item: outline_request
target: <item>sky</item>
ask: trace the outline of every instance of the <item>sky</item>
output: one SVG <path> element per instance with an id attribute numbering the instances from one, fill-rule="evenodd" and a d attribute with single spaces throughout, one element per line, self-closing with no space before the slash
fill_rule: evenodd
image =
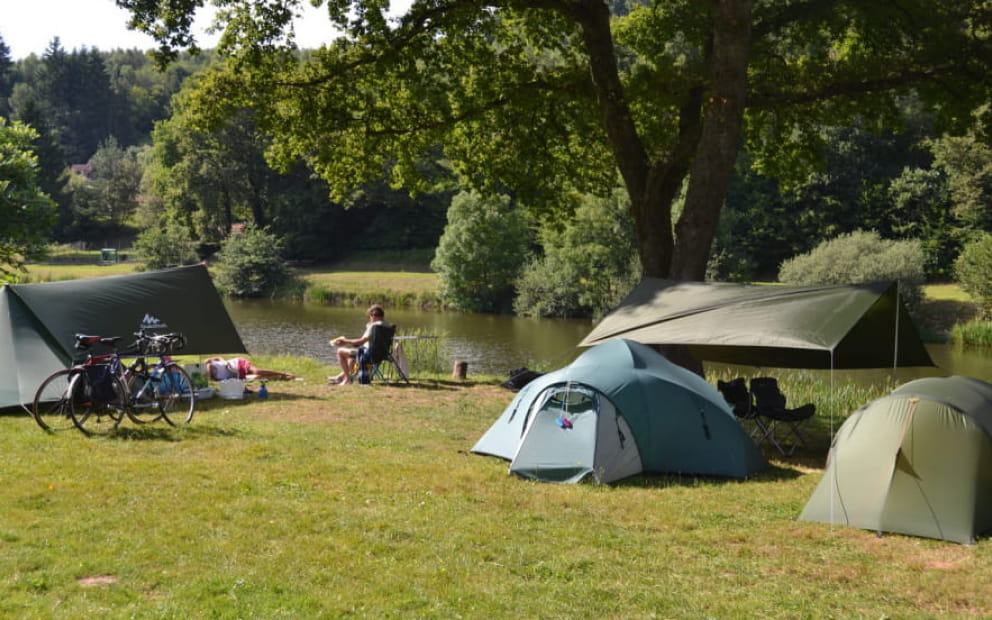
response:
<path id="1" fill-rule="evenodd" d="M 41 56 L 55 36 L 59 37 L 63 48 L 68 51 L 93 47 L 105 51 L 121 48 L 127 49 L 136 48 L 144 50 L 154 48 L 154 41 L 148 35 L 127 29 L 128 12 L 117 7 L 114 0 L 0 0 L 0 34 L 11 52 L 11 58 L 16 61 L 26 57 L 33 53 Z M 305 48 L 316 47 L 332 39 L 332 30 L 323 8 L 315 9 L 305 2 L 305 17 L 296 23 L 297 44 Z M 204 49 L 213 47 L 218 37 L 205 35 L 204 30 L 209 23 L 211 14 L 201 10 L 195 31 L 198 45 Z"/>

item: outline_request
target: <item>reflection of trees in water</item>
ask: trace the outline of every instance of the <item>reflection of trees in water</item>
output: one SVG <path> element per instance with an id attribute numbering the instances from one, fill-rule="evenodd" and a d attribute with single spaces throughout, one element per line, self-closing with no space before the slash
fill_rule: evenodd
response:
<path id="1" fill-rule="evenodd" d="M 437 335 L 437 364 L 441 373 L 449 373 L 454 359 L 468 361 L 470 374 L 505 375 L 510 369 L 525 366 L 547 371 L 568 364 L 577 354 L 576 345 L 588 331 L 592 323 L 581 320 L 529 319 L 510 316 L 395 310 L 387 308 L 386 319 L 397 325 L 397 335 Z M 306 355 L 328 365 L 335 363 L 334 348 L 327 344 L 329 339 L 339 335 L 358 336 L 364 328 L 363 308 L 318 305 L 268 300 L 227 300 L 225 304 L 249 352 L 253 354 L 282 355 Z M 434 357 L 433 348 L 426 350 L 427 343 L 420 343 L 412 352 L 416 356 Z M 419 360 L 413 367 L 420 369 Z"/>

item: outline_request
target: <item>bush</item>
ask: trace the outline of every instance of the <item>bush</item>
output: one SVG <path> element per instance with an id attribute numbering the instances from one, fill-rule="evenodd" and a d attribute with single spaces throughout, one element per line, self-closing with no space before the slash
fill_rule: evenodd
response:
<path id="1" fill-rule="evenodd" d="M 898 280 L 901 285 L 901 292 L 909 308 L 917 308 L 921 297 L 921 286 L 924 280 L 924 254 L 920 242 L 915 240 L 882 240 L 877 232 L 857 231 L 821 243 L 807 254 L 799 255 L 782 263 L 778 278 L 780 282 L 801 285 L 853 284 L 879 281 Z"/>
<path id="2" fill-rule="evenodd" d="M 195 242 L 191 240 L 189 232 L 174 220 L 167 220 L 163 226 L 148 229 L 139 234 L 134 244 L 134 248 L 144 260 L 146 269 L 160 269 L 194 264 L 200 261 L 195 249 Z"/>
<path id="3" fill-rule="evenodd" d="M 584 197 L 576 209 L 574 215 L 561 230 L 546 227 L 542 233 L 543 258 L 530 262 L 517 284 L 518 295 L 514 303 L 515 312 L 522 315 L 563 318 L 598 317 L 614 307 L 635 285 L 640 273 L 633 226 L 628 213 L 628 202 L 625 194 L 619 192 L 611 198 Z"/>
<path id="4" fill-rule="evenodd" d="M 514 295 L 514 284 L 526 259 L 531 235 L 526 219 L 512 205 L 508 197 L 485 198 L 473 193 L 460 193 L 452 198 L 447 216 L 448 221 L 440 240 L 432 266 L 439 276 L 439 293 L 444 303 L 456 309 L 483 312 L 497 312 L 509 309 Z"/>
<path id="5" fill-rule="evenodd" d="M 992 314 L 992 274 L 989 267 L 992 263 L 992 234 L 986 233 L 981 233 L 964 245 L 954 264 L 954 270 L 956 279 L 961 288 L 971 296 L 978 306 L 981 319 L 988 319 Z"/>
<path id="6" fill-rule="evenodd" d="M 270 296 L 289 279 L 289 272 L 282 259 L 282 240 L 267 229 L 248 225 L 242 234 L 232 235 L 225 240 L 217 258 L 221 265 L 214 281 L 221 292 L 236 297 L 255 297 Z"/>

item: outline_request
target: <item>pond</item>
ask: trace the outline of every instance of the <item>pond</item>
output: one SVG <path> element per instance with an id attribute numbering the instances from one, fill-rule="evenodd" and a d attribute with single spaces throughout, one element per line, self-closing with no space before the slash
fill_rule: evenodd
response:
<path id="1" fill-rule="evenodd" d="M 387 320 L 397 325 L 397 334 L 430 334 L 443 336 L 443 346 L 438 352 L 438 372 L 449 373 L 454 360 L 463 360 L 469 363 L 469 373 L 505 376 L 510 369 L 522 366 L 550 370 L 566 365 L 582 351 L 576 346 L 595 324 L 591 320 L 540 319 L 482 314 L 467 314 L 386 309 Z M 365 325 L 364 307 L 347 307 L 307 304 L 277 300 L 227 300 L 225 304 L 249 352 L 256 354 L 285 354 L 310 356 L 332 366 L 334 360 L 334 349 L 326 343 L 334 336 L 360 337 Z M 975 348 L 964 349 L 948 345 L 927 345 L 931 355 L 938 368 L 899 368 L 895 377 L 898 383 L 923 376 L 957 374 L 992 381 L 992 351 Z M 866 371 L 836 372 L 835 381 L 875 382 L 891 376 L 892 368 Z"/>
<path id="2" fill-rule="evenodd" d="M 439 371 L 448 373 L 454 360 L 468 361 L 469 373 L 504 375 L 513 368 L 540 364 L 542 368 L 551 369 L 566 365 L 580 352 L 576 346 L 592 327 L 590 320 L 533 319 L 522 317 L 390 309 L 386 308 L 386 320 L 397 325 L 397 336 L 416 334 L 438 335 L 443 346 L 437 351 Z M 330 365 L 334 362 L 334 348 L 328 345 L 328 340 L 336 336 L 358 337 L 362 334 L 366 320 L 364 315 L 365 307 L 346 307 L 296 303 L 278 300 L 226 300 L 225 304 L 249 352 L 256 354 L 285 354 L 310 356 Z"/>

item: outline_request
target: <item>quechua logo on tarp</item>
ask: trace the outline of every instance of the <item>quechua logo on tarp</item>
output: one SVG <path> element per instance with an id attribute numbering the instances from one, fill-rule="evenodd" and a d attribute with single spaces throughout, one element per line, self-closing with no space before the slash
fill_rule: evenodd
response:
<path id="1" fill-rule="evenodd" d="M 168 325 L 153 315 L 146 313 L 140 323 L 140 329 L 164 329 L 168 328 Z"/>

